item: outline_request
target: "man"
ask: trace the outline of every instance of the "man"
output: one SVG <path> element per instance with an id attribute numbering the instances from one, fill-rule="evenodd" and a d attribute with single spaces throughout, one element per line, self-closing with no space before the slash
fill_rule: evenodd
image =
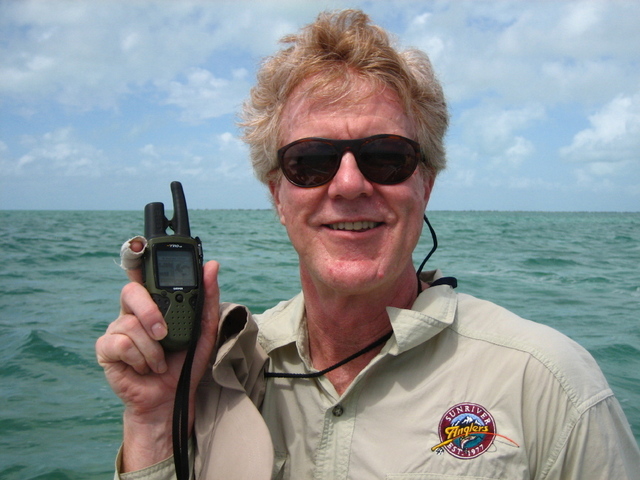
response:
<path id="1" fill-rule="evenodd" d="M 302 294 L 258 316 L 254 319 L 243 307 L 219 304 L 216 262 L 206 264 L 204 274 L 206 295 L 201 334 L 193 367 L 192 454 L 196 478 L 364 479 L 369 478 L 631 479 L 637 474 L 640 455 L 622 411 L 593 359 L 580 347 L 556 331 L 521 319 L 495 305 L 453 291 L 453 283 L 434 271 L 418 277 L 411 260 L 436 175 L 444 166 L 443 138 L 448 124 L 444 97 L 426 56 L 416 51 L 396 52 L 385 34 L 360 11 L 321 14 L 315 22 L 284 41 L 290 45 L 264 64 L 244 110 L 243 126 L 257 176 L 269 187 L 275 208 L 299 256 Z M 129 273 L 134 281 L 123 289 L 121 314 L 97 343 L 97 356 L 113 389 L 125 402 L 123 446 L 118 460 L 119 478 L 171 478 L 171 414 L 176 383 L 184 354 L 165 354 L 157 342 L 166 334 L 165 322 L 139 281 L 137 269 Z M 143 244 L 132 241 L 127 252 L 139 252 Z"/>

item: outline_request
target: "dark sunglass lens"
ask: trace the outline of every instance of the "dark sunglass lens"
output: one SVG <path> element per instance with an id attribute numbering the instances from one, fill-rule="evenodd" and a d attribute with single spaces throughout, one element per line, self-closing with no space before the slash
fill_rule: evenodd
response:
<path id="1" fill-rule="evenodd" d="M 360 151 L 360 162 L 359 166 L 364 175 L 370 180 L 382 184 L 392 184 L 399 183 L 407 179 L 414 171 L 417 165 L 418 158 L 416 152 L 411 144 L 401 138 L 393 137 L 381 138 L 373 140 L 363 145 Z"/>
<path id="2" fill-rule="evenodd" d="M 315 141 L 306 141 L 292 145 L 284 152 L 283 157 L 282 168 L 285 175 L 293 184 L 303 187 L 312 187 L 321 185 L 329 181 L 335 173 L 339 162 L 339 157 L 337 152 L 334 147 L 329 144 L 313 140 Z"/>

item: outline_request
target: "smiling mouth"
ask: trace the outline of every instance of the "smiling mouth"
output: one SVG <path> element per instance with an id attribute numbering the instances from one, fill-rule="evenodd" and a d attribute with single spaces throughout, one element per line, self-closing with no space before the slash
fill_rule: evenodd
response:
<path id="1" fill-rule="evenodd" d="M 375 228 L 383 223 L 378 222 L 368 221 L 359 221 L 355 222 L 340 222 L 332 224 L 326 226 L 334 230 L 355 231 L 360 231 L 369 230 Z"/>

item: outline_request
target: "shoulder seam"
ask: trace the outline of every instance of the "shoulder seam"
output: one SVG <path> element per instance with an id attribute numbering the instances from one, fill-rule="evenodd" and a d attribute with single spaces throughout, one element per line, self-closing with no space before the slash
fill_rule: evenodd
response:
<path id="1" fill-rule="evenodd" d="M 600 402 L 609 397 L 614 395 L 610 387 L 602 388 L 595 394 L 585 399 L 579 398 L 563 377 L 553 363 L 544 353 L 530 345 L 520 342 L 514 342 L 513 339 L 502 338 L 498 336 L 486 337 L 468 331 L 463 326 L 462 329 L 456 320 L 449 328 L 457 334 L 470 339 L 484 342 L 508 349 L 522 352 L 524 354 L 528 355 L 546 368 L 556 380 L 575 409 L 581 415 L 590 408 Z"/>
<path id="2" fill-rule="evenodd" d="M 544 480 L 553 466 L 558 460 L 562 451 L 567 447 L 567 443 L 573 431 L 580 420 L 588 411 L 594 408 L 601 403 L 614 396 L 613 392 L 610 388 L 591 396 L 582 403 L 583 409 L 576 408 L 576 413 L 566 425 L 557 441 L 551 450 L 543 471 L 541 473 L 541 479 Z"/>

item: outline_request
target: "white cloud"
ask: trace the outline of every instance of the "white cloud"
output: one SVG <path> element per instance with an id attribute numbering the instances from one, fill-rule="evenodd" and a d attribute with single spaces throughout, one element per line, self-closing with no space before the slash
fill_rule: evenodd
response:
<path id="1" fill-rule="evenodd" d="M 104 173 L 105 163 L 105 156 L 102 151 L 76 138 L 72 128 L 62 128 L 39 136 L 23 136 L 22 143 L 29 151 L 13 162 L 6 162 L 12 167 L 6 172 L 14 175 L 42 176 L 46 177 L 52 175 L 94 177 Z"/>
<path id="2" fill-rule="evenodd" d="M 11 153 L 5 143 L 0 141 L 0 164 L 6 176 L 30 178 L 42 177 L 53 179 L 57 176 L 98 177 L 117 179 L 143 177 L 147 179 L 168 177 L 173 178 L 191 178 L 203 181 L 236 182 L 252 178 L 251 168 L 247 159 L 248 155 L 247 148 L 239 139 L 229 132 L 215 135 L 207 141 L 196 144 L 192 143 L 177 146 L 172 144 L 164 145 L 146 144 L 136 150 L 140 154 L 135 162 L 131 157 L 125 165 L 111 158 L 103 151 L 90 144 L 79 139 L 73 128 L 66 127 L 40 135 L 26 135 L 20 140 L 25 153 L 12 158 Z"/>
<path id="3" fill-rule="evenodd" d="M 458 168 L 452 170 L 451 175 L 447 176 L 443 175 L 443 179 L 436 181 L 439 187 L 441 183 L 445 186 L 453 186 L 465 188 L 471 188 L 479 184 L 478 180 L 477 171 L 473 169 L 456 169 Z"/>
<path id="4" fill-rule="evenodd" d="M 569 37 L 578 37 L 592 30 L 599 23 L 601 15 L 601 5 L 595 2 L 582 2 L 570 6 L 568 12 L 565 17 L 561 18 L 559 24 L 560 29 Z"/>
<path id="5" fill-rule="evenodd" d="M 282 33 L 296 30 L 296 19 L 308 21 L 317 7 L 311 2 L 270 1 L 251 3 L 250 9 L 233 2 L 168 1 L 164 0 L 117 1 L 86 0 L 81 2 L 66 0 L 22 0 L 18 2 L 3 2 L 0 35 L 9 40 L 0 42 L 0 95 L 22 101 L 52 101 L 86 110 L 97 108 L 115 108 L 122 96 L 148 87 L 154 83 L 172 81 L 187 69 L 205 66 L 215 52 L 233 52 L 237 59 L 263 55 L 271 52 Z"/>
<path id="6" fill-rule="evenodd" d="M 141 153 L 158 159 L 159 155 L 156 150 L 156 147 L 152 144 L 148 144 L 143 147 L 140 150 Z"/>
<path id="7" fill-rule="evenodd" d="M 520 164 L 534 153 L 535 149 L 532 142 L 520 136 L 516 136 L 513 140 L 512 144 L 505 151 L 503 158 L 499 159 L 499 163 L 509 163 L 516 166 Z"/>
<path id="8" fill-rule="evenodd" d="M 458 126 L 464 132 L 461 140 L 467 149 L 474 150 L 478 157 L 488 160 L 487 166 L 494 167 L 498 165 L 506 165 L 517 166 L 534 153 L 535 149 L 533 142 L 520 133 L 546 116 L 542 105 L 534 104 L 512 109 L 502 109 L 492 104 L 484 104 L 477 107 L 468 109 L 461 114 Z"/>
<path id="9" fill-rule="evenodd" d="M 167 104 L 176 105 L 182 109 L 181 120 L 194 123 L 236 112 L 249 91 L 250 85 L 247 79 L 247 70 L 239 69 L 232 72 L 232 79 L 217 78 L 210 71 L 200 68 L 193 68 L 187 74 L 186 82 L 171 81 L 162 86 L 168 93 Z"/>
<path id="10" fill-rule="evenodd" d="M 551 105 L 559 103 L 578 102 L 589 105 L 603 101 L 617 92 L 637 88 L 637 48 L 640 38 L 636 20 L 640 14 L 640 3 L 634 2 L 572 1 L 536 2 L 485 2 L 458 1 L 439 4 L 428 4 L 423 8 L 434 10 L 431 14 L 421 16 L 409 23 L 402 37 L 403 43 L 417 46 L 429 53 L 445 85 L 445 91 L 454 102 L 472 99 L 478 95 L 490 93 L 494 102 L 510 105 L 534 99 Z"/>
<path id="11" fill-rule="evenodd" d="M 70 175 L 85 176 L 99 174 L 94 184 L 105 190 L 104 199 L 112 198 L 113 179 L 130 185 L 142 178 L 160 182 L 182 176 L 202 187 L 201 205 L 210 206 L 210 196 L 254 187 L 246 147 L 235 138 L 232 115 L 246 96 L 260 57 L 273 53 L 281 36 L 312 20 L 321 9 L 347 7 L 346 0 L 266 0 L 255 2 L 148 0 L 22 0 L 1 2 L 0 29 L 0 104 L 3 126 L 0 136 L 0 163 L 6 176 L 42 190 Z M 443 83 L 453 115 L 448 147 L 451 169 L 439 180 L 462 207 L 492 208 L 492 192 L 545 186 L 563 182 L 570 188 L 591 194 L 597 191 L 636 192 L 634 199 L 619 200 L 636 209 L 640 171 L 638 160 L 638 58 L 640 1 L 434 1 L 392 0 L 381 2 L 357 0 L 347 6 L 361 6 L 403 43 L 427 50 Z M 25 197 L 34 197 L 16 182 L 5 186 Z"/>
<path id="12" fill-rule="evenodd" d="M 201 142 L 190 142 L 182 145 L 166 144 L 147 144 L 137 150 L 143 155 L 138 160 L 127 165 L 126 176 L 132 176 L 183 178 L 190 178 L 205 182 L 228 182 L 232 183 L 252 178 L 252 172 L 248 159 L 248 153 L 246 145 L 230 132 L 218 133 Z M 115 175 L 126 173 L 120 169 Z"/>
<path id="13" fill-rule="evenodd" d="M 219 135 L 216 135 L 214 140 L 217 145 L 217 154 L 215 171 L 215 175 L 234 181 L 240 181 L 248 179 L 252 177 L 252 170 L 248 158 L 248 147 L 240 140 L 235 136 L 229 132 L 225 132 Z"/>
<path id="14" fill-rule="evenodd" d="M 573 161 L 601 163 L 640 162 L 640 92 L 630 96 L 619 95 L 595 113 L 588 118 L 590 127 L 581 131 L 575 135 L 571 144 L 559 150 L 562 156 Z"/>
<path id="15" fill-rule="evenodd" d="M 114 107 L 121 96 L 157 81 L 174 81 L 187 68 L 206 68 L 214 53 L 233 52 L 237 59 L 245 53 L 255 58 L 272 52 L 280 36 L 313 19 L 317 12 L 330 4 L 305 1 L 253 1 L 250 8 L 241 8 L 236 2 L 156 1 L 114 1 L 22 0 L 3 3 L 2 36 L 12 36 L 0 49 L 0 93 L 19 98 L 54 99 L 59 102 L 81 108 Z M 640 14 L 640 5 L 635 2 L 564 1 L 560 2 L 479 2 L 457 1 L 444 3 L 424 2 L 400 2 L 407 19 L 399 33 L 403 42 L 423 48 L 431 55 L 447 85 L 447 91 L 452 99 L 470 98 L 478 92 L 498 91 L 504 99 L 545 98 L 557 102 L 611 97 L 611 92 L 636 82 L 635 70 L 628 65 L 636 62 L 639 35 L 635 20 Z M 367 4 L 366 8 L 378 15 L 377 21 L 385 21 L 389 6 Z M 228 78 L 216 70 L 216 77 Z M 331 2 L 337 8 L 342 2 Z"/>

